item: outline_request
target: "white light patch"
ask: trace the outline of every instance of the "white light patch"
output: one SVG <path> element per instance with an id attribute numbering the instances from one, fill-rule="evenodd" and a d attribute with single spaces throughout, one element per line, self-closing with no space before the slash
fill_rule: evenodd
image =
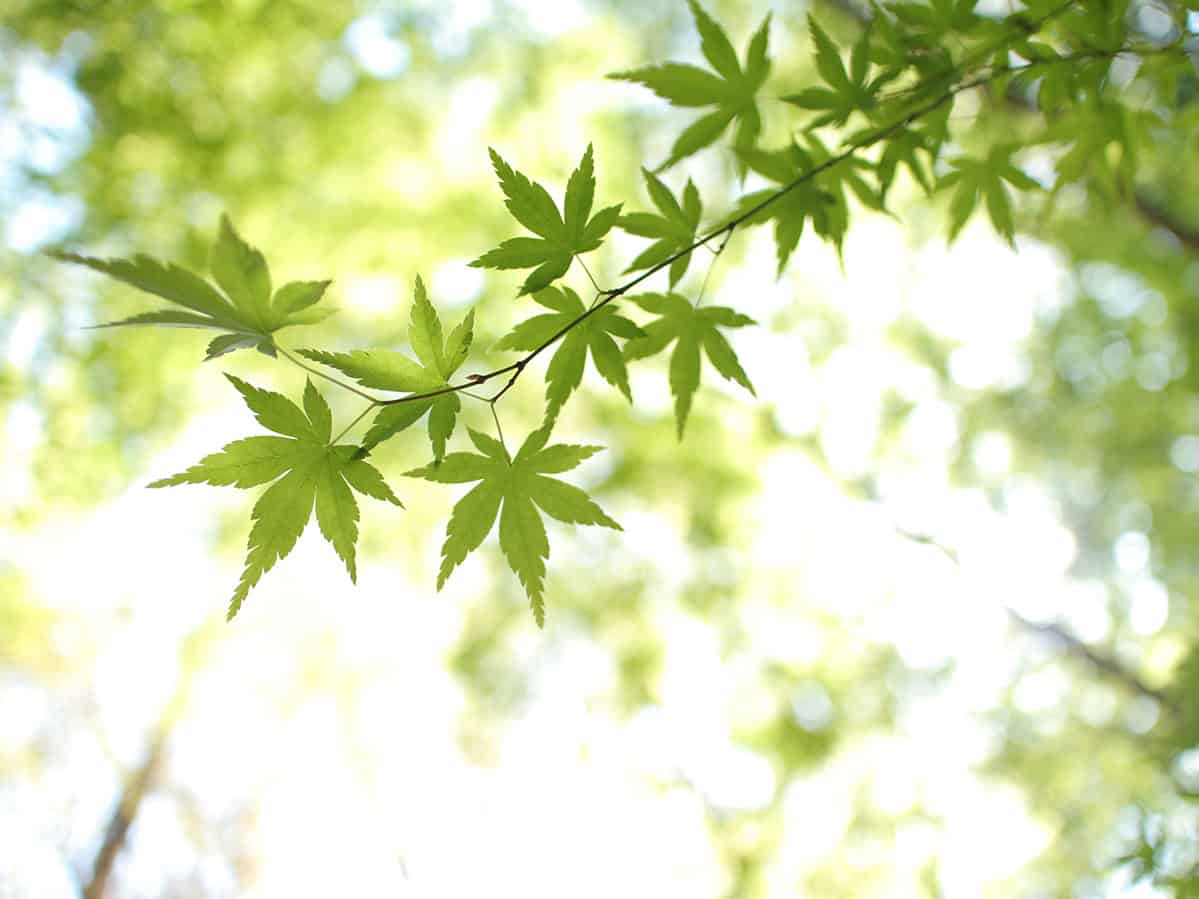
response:
<path id="1" fill-rule="evenodd" d="M 1009 472 L 1011 466 L 1012 450 L 1010 438 L 1004 433 L 999 431 L 988 431 L 978 436 L 973 443 L 971 456 L 974 463 L 983 474 L 993 477 L 1001 476 Z"/>
<path id="2" fill-rule="evenodd" d="M 1148 565 L 1150 558 L 1150 544 L 1147 536 L 1143 533 L 1136 531 L 1126 531 L 1117 538 L 1113 551 L 1114 557 L 1117 565 L 1122 571 L 1134 573 L 1144 570 Z"/>
<path id="3" fill-rule="evenodd" d="M 951 375 L 966 387 L 1018 384 L 1026 375 L 1025 364 L 1019 354 L 1019 347 L 1032 331 L 1040 315 L 1053 314 L 1066 295 L 1067 270 L 1054 251 L 1034 241 L 1021 241 L 1018 255 L 1003 248 L 985 228 L 968 228 L 951 247 L 931 242 L 921 249 L 915 261 L 919 288 L 910 292 L 911 309 L 929 329 L 963 345 L 951 357 Z"/>
<path id="4" fill-rule="evenodd" d="M 1060 592 L 1061 599 L 1057 604 L 1069 630 L 1084 643 L 1099 644 L 1109 636 L 1112 628 L 1112 617 L 1108 605 L 1107 587 L 1100 581 L 1080 581 L 1076 582 L 1064 582 L 1057 588 Z M 1046 602 L 1043 607 L 1046 611 L 1053 606 Z"/>
<path id="5" fill-rule="evenodd" d="M 773 797 L 776 786 L 774 773 L 769 761 L 757 753 L 722 740 L 706 739 L 691 746 L 690 758 L 684 765 L 684 772 L 711 804 L 719 809 L 736 810 L 758 810 L 768 805 Z"/>
<path id="6" fill-rule="evenodd" d="M 494 15 L 494 4 L 489 0 L 456 0 L 451 5 L 438 2 L 426 2 L 422 4 L 428 9 L 436 10 L 437 17 L 433 26 L 431 40 L 436 52 L 443 56 L 458 56 L 467 50 L 472 32 Z"/>
<path id="7" fill-rule="evenodd" d="M 362 68 L 374 77 L 382 79 L 391 78 L 403 72 L 409 64 L 410 52 L 406 44 L 401 40 L 388 33 L 385 22 L 377 15 L 366 15 L 349 24 L 344 37 L 344 43 Z"/>
<path id="8" fill-rule="evenodd" d="M 906 261 L 910 253 L 902 226 L 891 219 L 881 216 L 863 215 L 850 232 L 845 242 L 844 284 L 840 286 L 838 309 L 850 319 L 856 331 L 865 334 L 881 333 L 900 316 L 903 306 L 903 290 L 908 275 Z"/>
<path id="9" fill-rule="evenodd" d="M 347 278 L 343 283 L 342 293 L 348 307 L 372 316 L 395 311 L 403 306 L 405 289 L 399 279 L 391 276 L 376 275 Z"/>
<path id="10" fill-rule="evenodd" d="M 41 899 L 74 899 L 80 895 L 75 873 L 68 868 L 64 854 L 49 839 L 42 839 L 30 826 L 30 820 L 13 816 L 0 804 L 0 844 L 5 847 L 0 856 L 0 888 L 3 896 L 35 896 Z M 8 894 L 6 885 L 13 885 L 14 892 Z"/>
<path id="11" fill-rule="evenodd" d="M 916 459 L 943 465 L 958 442 L 958 426 L 956 412 L 950 404 L 937 400 L 929 400 L 918 404 L 906 418 L 902 430 L 904 444 Z"/>
<path id="12" fill-rule="evenodd" d="M 435 299 L 436 304 L 445 308 L 455 308 L 464 306 L 476 300 L 482 293 L 485 281 L 485 277 L 481 269 L 469 267 L 467 260 L 460 259 L 446 261 L 432 271 L 429 281 L 430 292 Z"/>
<path id="13" fill-rule="evenodd" d="M 44 191 L 29 192 L 22 203 L 14 210 L 5 226 L 5 241 L 10 248 L 19 253 L 32 253 L 46 245 L 54 242 L 77 226 L 83 215 L 82 205 L 76 197 L 58 197 Z"/>
<path id="14" fill-rule="evenodd" d="M 946 837 L 938 873 L 944 896 L 971 897 L 996 894 L 985 888 L 988 883 L 1000 882 L 1014 875 L 1047 847 L 1053 834 L 1034 818 L 1025 799 L 1017 789 L 1009 785 L 996 785 L 978 781 L 966 782 L 963 778 L 952 793 L 946 793 Z"/>
<path id="15" fill-rule="evenodd" d="M 884 380 L 892 361 L 884 347 L 850 343 L 836 349 L 818 372 L 819 391 L 824 407 L 820 436 L 822 449 L 832 469 L 843 477 L 854 477 L 870 466 L 878 436 L 881 407 L 880 381 Z"/>
<path id="16" fill-rule="evenodd" d="M 1138 635 L 1147 637 L 1156 634 L 1166 623 L 1169 612 L 1169 594 L 1161 583 L 1151 578 L 1145 578 L 1138 581 L 1131 594 L 1130 625 Z"/>
<path id="17" fill-rule="evenodd" d="M 1192 749 L 1180 753 L 1176 758 L 1172 767 L 1175 775 L 1183 789 L 1193 792 L 1199 790 L 1199 749 Z"/>
<path id="18" fill-rule="evenodd" d="M 1189 434 L 1176 438 L 1171 445 L 1170 452 L 1171 461 L 1180 471 L 1191 473 L 1199 471 L 1199 435 Z"/>
<path id="19" fill-rule="evenodd" d="M 149 793 L 139 806 L 130 839 L 131 851 L 121 867 L 122 886 L 135 895 L 160 895 L 167 891 L 172 880 L 185 877 L 191 872 L 195 859 L 195 850 L 189 830 L 181 818 L 176 804 L 162 794 Z"/>
<path id="20" fill-rule="evenodd" d="M 41 410 L 30 400 L 20 399 L 12 402 L 8 409 L 5 424 L 6 450 L 15 455 L 28 457 L 41 443 L 43 436 L 44 420 Z M 11 458 L 1 469 L 9 469 L 13 467 Z"/>
<path id="21" fill-rule="evenodd" d="M 731 285 L 735 284 L 737 298 L 752 298 L 752 305 L 735 302 L 727 303 L 736 307 L 746 306 L 744 311 L 763 324 L 780 312 L 805 306 L 796 277 L 777 277 L 777 259 L 772 233 L 767 229 L 755 229 L 747 234 L 738 236 L 737 240 L 745 240 L 743 262 L 723 280 Z M 705 249 L 693 255 L 691 266 L 711 264 L 712 256 Z M 644 91 L 647 96 L 654 97 L 650 91 Z M 746 190 L 751 189 L 747 182 Z"/>
<path id="22" fill-rule="evenodd" d="M 318 96 L 327 103 L 334 103 L 344 98 L 354 87 L 356 80 L 356 73 L 350 62 L 339 56 L 327 60 L 319 67 L 316 83 L 316 91 Z"/>
<path id="23" fill-rule="evenodd" d="M 17 68 L 14 91 L 21 113 L 39 127 L 58 132 L 72 132 L 83 127 L 87 113 L 87 103 L 65 78 L 36 61 L 27 58 Z"/>
<path id="24" fill-rule="evenodd" d="M 529 29 L 544 38 L 555 38 L 579 27 L 586 22 L 586 10 L 581 0 L 554 0 L 550 3 L 540 0 L 510 0 L 512 6 L 525 13 Z"/>
<path id="25" fill-rule="evenodd" d="M 480 146 L 486 145 L 485 135 L 489 128 L 494 110 L 501 96 L 500 83 L 494 79 L 475 76 L 460 82 L 452 89 L 435 142 L 438 163 L 447 180 L 453 180 L 462 171 L 469 170 L 477 164 Z"/>
<path id="26" fill-rule="evenodd" d="M 32 740 L 49 716 L 51 709 L 46 692 L 30 684 L 15 680 L 0 683 L 0 703 L 6 711 L 0 718 L 0 758 L 13 757 L 24 744 Z"/>

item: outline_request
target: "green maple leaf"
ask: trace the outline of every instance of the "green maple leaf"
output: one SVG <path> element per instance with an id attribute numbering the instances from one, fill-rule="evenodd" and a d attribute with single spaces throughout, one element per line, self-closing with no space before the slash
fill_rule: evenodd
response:
<path id="1" fill-rule="evenodd" d="M 1070 110 L 1047 128 L 1044 139 L 1069 148 L 1055 163 L 1056 177 L 1053 190 L 1056 194 L 1067 184 L 1087 178 L 1114 197 L 1130 193 L 1139 168 L 1142 142 L 1159 124 L 1149 112 L 1137 113 L 1125 107 L 1097 98 L 1074 104 Z"/>
<path id="2" fill-rule="evenodd" d="M 711 363 L 722 376 L 740 384 L 756 397 L 756 392 L 732 348 L 718 328 L 735 328 L 756 324 L 754 320 L 727 307 L 695 307 L 684 297 L 677 294 L 646 293 L 631 297 L 631 301 L 658 318 L 644 327 L 645 336 L 626 343 L 624 354 L 626 359 L 638 359 L 654 355 L 674 343 L 669 372 L 671 391 L 674 397 L 678 435 L 681 439 L 696 390 L 700 382 L 702 355 L 706 355 Z"/>
<path id="3" fill-rule="evenodd" d="M 812 128 L 828 125 L 841 126 L 857 111 L 868 114 L 875 109 L 877 95 L 880 88 L 897 75 L 896 69 L 871 79 L 868 75 L 870 64 L 870 27 L 866 28 L 852 49 L 849 71 L 843 64 L 837 47 L 813 18 L 809 15 L 809 25 L 813 43 L 817 70 L 824 82 L 824 86 L 808 88 L 797 93 L 781 97 L 784 101 L 805 109 L 821 112 L 807 127 Z"/>
<path id="4" fill-rule="evenodd" d="M 913 177 L 927 194 L 933 193 L 934 186 L 925 164 L 922 163 L 918 153 L 923 152 L 928 158 L 929 166 L 934 161 L 939 149 L 935 137 L 914 128 L 904 128 L 886 141 L 876 167 L 880 197 L 885 198 L 893 183 L 901 163 L 906 166 Z"/>
<path id="5" fill-rule="evenodd" d="M 695 243 L 697 231 L 702 214 L 702 206 L 698 191 L 692 181 L 688 180 L 683 192 L 683 201 L 681 205 L 664 183 L 648 170 L 642 169 L 643 175 L 651 198 L 660 214 L 634 213 L 621 215 L 619 226 L 630 234 L 654 239 L 654 243 L 642 252 L 626 269 L 625 273 L 656 266 Z M 671 262 L 669 273 L 669 283 L 672 288 L 684 276 L 693 253 L 688 252 Z"/>
<path id="6" fill-rule="evenodd" d="M 158 325 L 207 328 L 225 332 L 213 339 L 207 349 L 206 360 L 240 349 L 254 347 L 271 356 L 276 355 L 272 334 L 285 327 L 316 323 L 331 314 L 331 309 L 311 309 L 322 297 L 331 281 L 289 282 L 272 293 L 271 278 L 264 256 L 240 238 L 227 216 L 222 216 L 220 233 L 211 253 L 210 268 L 218 288 L 186 268 L 163 263 L 143 254 L 127 259 L 103 259 L 65 252 L 52 253 L 55 258 L 88 267 L 183 308 L 163 308 L 99 326 Z"/>
<path id="7" fill-rule="evenodd" d="M 871 164 L 857 157 L 849 157 L 798 184 L 748 220 L 752 225 L 774 220 L 779 275 L 798 244 L 806 222 L 810 220 L 817 234 L 833 243 L 839 254 L 847 231 L 849 214 L 844 187 L 849 187 L 867 207 L 885 212 L 882 198 L 858 173 L 858 169 L 869 169 Z M 753 149 L 740 152 L 741 158 L 752 171 L 785 186 L 797 181 L 834 158 L 814 135 L 808 134 L 805 147 L 795 143 L 775 151 Z M 740 215 L 778 192 L 776 188 L 751 193 L 741 198 L 738 208 Z"/>
<path id="8" fill-rule="evenodd" d="M 328 404 L 309 380 L 305 387 L 303 409 L 281 394 L 257 388 L 231 375 L 227 375 L 261 425 L 281 436 L 257 436 L 234 441 L 183 472 L 151 483 L 150 488 L 195 483 L 246 488 L 271 484 L 254 505 L 245 568 L 229 605 L 228 619 L 235 617 L 252 586 L 278 561 L 289 554 L 310 519 L 314 506 L 320 531 L 345 564 L 352 582 L 357 578 L 355 554 L 359 513 L 352 491 L 403 506 L 375 468 L 354 456 L 357 448 L 351 445 L 330 445 L 332 418 Z"/>
<path id="9" fill-rule="evenodd" d="M 448 388 L 450 379 L 466 359 L 473 337 L 473 310 L 445 337 L 436 311 L 429 300 L 422 280 L 417 276 L 415 284 L 415 299 L 410 314 L 409 339 L 417 360 L 395 351 L 386 349 L 359 350 L 345 353 L 306 349 L 296 351 L 307 358 L 337 369 L 366 387 L 417 394 Z M 386 405 L 378 412 L 360 447 L 359 454 L 364 455 L 380 443 L 409 427 L 428 412 L 427 430 L 436 458 L 445 455 L 446 444 L 454 429 L 461 404 L 456 392 L 448 392 L 438 396 Z"/>
<path id="10" fill-rule="evenodd" d="M 949 241 L 955 239 L 976 207 L 980 196 L 984 198 L 989 216 L 995 228 L 1010 244 L 1014 244 L 1015 225 L 1011 210 L 1006 183 L 1024 190 L 1037 190 L 1040 186 L 1011 162 L 1011 155 L 1018 148 L 1012 145 L 997 145 L 984 160 L 961 157 L 950 162 L 954 169 L 939 180 L 937 189 L 953 188 L 953 195 L 950 201 L 950 218 Z"/>
<path id="11" fill-rule="evenodd" d="M 674 143 L 669 158 L 656 169 L 660 172 L 715 142 L 732 122 L 736 122 L 735 147 L 753 147 L 761 130 L 761 117 L 757 104 L 757 94 L 769 74 L 768 39 L 770 16 L 766 17 L 750 40 L 743 69 L 725 31 L 695 0 L 688 0 L 701 40 L 701 50 L 714 72 L 691 65 L 671 62 L 613 74 L 607 77 L 641 84 L 675 106 L 687 108 L 716 107 L 686 128 Z"/>
<path id="12" fill-rule="evenodd" d="M 974 11 L 979 0 L 929 0 L 928 4 L 898 3 L 890 5 L 889 11 L 893 14 L 914 33 L 924 32 L 920 36 L 930 43 L 942 42 L 947 35 L 967 33 L 984 20 Z"/>
<path id="13" fill-rule="evenodd" d="M 621 531 L 620 525 L 612 519 L 580 489 L 548 475 L 569 471 L 602 447 L 559 444 L 545 447 L 550 429 L 544 427 L 531 433 L 513 459 L 499 442 L 470 428 L 469 434 L 479 453 L 455 452 L 430 465 L 412 470 L 405 475 L 442 483 L 480 482 L 456 503 L 447 526 L 437 586 L 440 590 L 454 569 L 489 535 L 498 516 L 500 547 L 508 563 L 521 582 L 529 598 L 538 626 L 545 624 L 543 588 L 549 545 L 541 512 L 565 523 L 600 525 Z"/>
<path id="14" fill-rule="evenodd" d="M 640 336 L 644 333 L 631 321 L 619 315 L 614 304 L 605 305 L 574 327 L 569 326 L 587 310 L 578 295 L 569 288 L 558 289 L 550 287 L 534 295 L 536 302 L 553 312 L 535 316 L 519 324 L 497 344 L 495 348 L 528 351 L 536 350 L 561 331 L 569 328 L 549 364 L 546 374 L 547 421 L 554 420 L 564 403 L 581 382 L 588 352 L 598 372 L 631 402 L 631 393 L 625 361 L 612 335 L 626 339 Z"/>
<path id="15" fill-rule="evenodd" d="M 592 215 L 595 187 L 593 151 L 589 143 L 580 163 L 568 180 L 563 214 L 545 189 L 508 165 L 493 148 L 489 151 L 508 209 L 517 221 L 538 237 L 513 237 L 472 262 L 471 266 L 495 269 L 517 269 L 534 268 L 522 285 L 519 295 L 532 293 L 547 286 L 565 274 L 576 255 L 597 249 L 620 215 L 620 204 L 603 208 Z"/>

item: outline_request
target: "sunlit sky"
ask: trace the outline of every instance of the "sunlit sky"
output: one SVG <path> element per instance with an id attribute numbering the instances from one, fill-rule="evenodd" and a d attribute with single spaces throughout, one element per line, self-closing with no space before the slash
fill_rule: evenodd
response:
<path id="1" fill-rule="evenodd" d="M 721 896 L 729 877 L 708 828 L 723 811 L 763 808 L 781 789 L 785 824 L 768 878 L 773 894 L 789 895 L 802 874 L 842 850 L 858 794 L 889 816 L 922 804 L 940 820 L 901 825 L 890 845 L 856 845 L 843 864 L 890 871 L 878 895 L 909 896 L 930 858 L 941 858 L 940 884 L 947 897 L 987 896 L 1047 846 L 1053 835 L 1018 788 L 979 773 L 998 747 L 984 714 L 1005 700 L 1021 661 L 1044 646 L 1011 626 L 1008 608 L 1033 621 L 1060 621 L 1086 641 L 1103 641 L 1112 625 L 1103 586 L 1067 574 L 1078 548 L 1047 488 L 1033 481 L 1011 483 L 1002 512 L 979 490 L 954 485 L 946 467 L 961 438 L 958 415 L 933 374 L 888 337 L 895 321 L 910 316 L 953 345 L 949 375 L 962 391 L 1019 385 L 1028 375 L 1023 343 L 1079 289 L 1053 249 L 1021 239 L 1015 252 L 978 222 L 950 248 L 939 238 L 917 245 L 902 222 L 857 214 L 843 257 L 806 234 L 793 275 L 776 281 L 773 244 L 765 230 L 750 235 L 745 260 L 714 277 L 712 301 L 747 309 L 764 324 L 783 311 L 831 304 L 847 321 L 846 341 L 824 360 L 812 360 L 797 334 L 764 326 L 731 336 L 759 391 L 756 401 L 720 380 L 705 386 L 697 401 L 726 391 L 724 427 L 749 433 L 764 406 L 787 437 L 817 436 L 826 467 L 792 443 L 764 453 L 749 472 L 759 487 L 738 511 L 728 552 L 745 580 L 735 602 L 754 659 L 813 664 L 847 645 L 893 645 L 907 666 L 929 670 L 952 663 L 941 688 L 907 704 L 894 729 L 857 738 L 799 780 L 780 785 L 769 761 L 734 736 L 762 710 L 745 658 L 726 658 L 716 626 L 676 600 L 697 559 L 668 500 L 662 508 L 631 495 L 604 500 L 625 531 L 609 538 L 552 527 L 551 596 L 555 563 L 643 566 L 654 576 L 646 614 L 666 648 L 652 703 L 626 719 L 607 701 L 617 688 L 614 660 L 599 640 L 551 608 L 545 632 L 528 625 L 506 648 L 523 668 L 531 697 L 481 758 L 459 738 L 468 697 L 446 663 L 473 598 L 492 591 L 493 567 L 472 555 L 440 594 L 432 588 L 441 532 L 426 535 L 421 566 L 367 553 L 354 588 L 314 527 L 256 590 L 233 626 L 216 623 L 240 568 L 237 553 L 214 554 L 217 520 L 245 497 L 201 486 L 150 492 L 143 483 L 184 467 L 246 429 L 246 412 L 208 370 L 204 409 L 125 491 L 91 510 L 53 509 L 33 527 L 0 530 L 5 556 L 17 560 L 31 596 L 75 622 L 57 634 L 62 654 L 97 647 L 74 690 L 93 690 L 98 731 L 64 725 L 47 775 L 0 786 L 0 896 L 74 897 L 77 881 L 59 847 L 86 859 L 97 847 L 123 774 L 141 762 L 152 728 L 181 683 L 180 643 L 205 633 L 199 666 L 160 781 L 141 810 L 117 877 L 127 895 L 158 895 L 170 878 L 196 871 L 211 895 L 235 892 L 228 844 L 193 825 L 239 820 L 253 840 L 238 847 L 246 897 L 411 896 Z M 0 172 L 23 162 L 54 172 L 85 147 L 88 109 L 70 84 L 71 53 L 55 60 L 27 52 L 15 61 L 18 116 L 0 118 Z M 353 77 L 396 77 L 409 63 L 408 49 L 369 16 L 348 27 L 343 42 L 357 67 L 320 73 L 316 89 L 335 97 Z M 58 711 L 50 695 L 28 679 L 0 678 L 0 758 L 17 758 Z M 1132 529 L 1118 541 L 1115 563 L 1132 588 L 1131 628 L 1146 638 L 1164 627 L 1170 598 L 1149 572 L 1147 535 Z M 28 190 L 3 231 L 10 250 L 29 253 L 66 232 L 82 213 L 76 201 Z M 0 502 L 29 498 L 41 419 L 33 403 L 16 400 L 6 411 Z M 486 142 L 457 110 L 486 110 L 497 98 L 493 84 L 469 79 L 456 87 L 436 146 L 446 171 Z M 556 127 L 586 142 L 586 118 L 613 97 L 594 85 L 572 85 L 549 100 Z M 405 293 L 405 277 L 367 276 L 339 283 L 339 304 L 369 316 Z M 44 349 L 46 315 L 35 306 L 18 310 L 2 350 L 18 371 Z M 475 302 L 484 287 L 479 272 L 454 260 L 429 268 L 432 289 L 451 306 Z M 672 403 L 661 365 L 633 369 L 636 417 L 669 417 Z M 1045 668 L 1011 698 L 1028 713 L 1058 706 L 1071 686 L 1065 669 Z M 914 404 L 898 449 L 878 461 L 879 412 L 890 390 Z M 1090 292 L 1133 315 L 1160 315 L 1153 299 L 1099 271 Z M 580 2 L 526 3 L 529 24 L 553 36 L 584 21 Z M 438 42 L 447 54 L 490 15 L 489 2 L 454 3 Z M 1009 472 L 1011 446 L 999 430 L 966 448 L 997 481 Z M 837 712 L 816 682 L 795 700 L 797 721 L 818 733 Z M 874 473 L 882 496 L 874 503 L 848 496 L 840 480 Z M 396 528 L 402 511 L 365 504 L 362 528 Z M 1116 714 L 1117 703 L 1097 690 L 1083 712 L 1101 724 Z M 1180 469 L 1199 469 L 1199 437 L 1173 448 Z M 1133 706 L 1133 730 L 1152 727 L 1156 709 Z M 1110 895 L 1153 896 L 1114 877 Z M 958 555 L 909 539 L 904 532 L 928 535 Z M 607 464 L 596 458 L 577 474 L 586 480 Z M 392 482 L 405 500 L 417 489 L 397 476 Z M 42 138 L 19 132 L 17 118 L 41 128 Z"/>

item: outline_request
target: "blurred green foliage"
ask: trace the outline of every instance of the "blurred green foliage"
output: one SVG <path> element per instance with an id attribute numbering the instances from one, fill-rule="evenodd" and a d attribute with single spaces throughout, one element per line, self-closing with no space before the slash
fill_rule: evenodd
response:
<path id="1" fill-rule="evenodd" d="M 1044 490 L 1074 537 L 1071 577 L 1096 587 L 1108 626 L 1085 644 L 1115 668 L 1029 632 L 996 703 L 961 708 L 985 721 L 990 742 L 971 767 L 986 784 L 1016 784 L 1051 837 L 1000 895 L 1108 896 L 1138 877 L 1178 896 L 1196 888 L 1199 656 L 1194 549 L 1199 532 L 1199 399 L 1194 362 L 1199 350 L 1199 108 L 1194 58 L 1195 3 L 1081 3 L 1065 25 L 1107 47 L 1118 24 L 1132 40 L 1167 42 L 1178 27 L 1191 34 L 1181 66 L 1159 57 L 1113 66 L 1098 94 L 1079 86 L 1087 66 L 1055 66 L 1053 77 L 1000 79 L 963 99 L 963 107 L 912 136 L 888 199 L 910 234 L 912 253 L 959 222 L 968 199 L 1024 252 L 1047 252 L 1065 282 L 1046 286 L 1010 375 L 979 380 L 962 375 L 966 341 L 905 309 L 886 324 L 880 340 L 932 386 L 923 400 L 901 383 L 883 385 L 862 470 L 848 471 L 817 424 L 798 430 L 775 407 L 704 388 L 681 444 L 669 414 L 664 365 L 632 384 L 634 411 L 617 392 L 587 383 L 563 413 L 558 433 L 595 435 L 613 449 L 590 484 L 620 521 L 633 509 L 673 536 L 677 557 L 667 565 L 612 535 L 556 550 L 553 601 L 559 628 L 531 650 L 524 602 L 510 578 L 463 600 L 463 620 L 444 659 L 468 698 L 458 713 L 460 744 L 483 764 L 495 760 L 498 734 L 531 703 L 536 670 L 581 645 L 599 648 L 616 674 L 599 699 L 623 720 L 667 704 L 674 633 L 705 634 L 731 682 L 727 694 L 699 698 L 730 707 L 731 741 L 767 759 L 775 786 L 759 808 L 726 807 L 695 784 L 733 895 L 889 895 L 899 837 L 935 823 L 934 801 L 914 785 L 910 801 L 880 802 L 863 774 L 840 848 L 789 882 L 784 872 L 798 791 L 874 746 L 919 735 L 921 703 L 950 689 L 954 666 L 913 663 L 862 614 L 816 607 L 788 571 L 747 566 L 768 460 L 799 457 L 837 484 L 844 503 L 879 503 L 910 460 L 904 441 L 932 399 L 953 409 L 954 440 L 932 463 L 998 511 L 1016 508 L 1028 483 Z M 696 53 L 690 10 L 683 4 L 586 3 L 584 20 L 555 34 L 534 4 L 494 3 L 466 24 L 450 3 L 17 3 L 8 4 L 0 36 L 0 116 L 5 122 L 0 198 L 9 249 L 0 259 L 0 407 L 6 417 L 0 452 L 28 475 L 4 502 L 5 533 L 30 532 L 66 509 L 87 508 L 147 479 L 146 462 L 195 417 L 224 403 L 215 369 L 194 367 L 204 345 L 191 332 L 106 334 L 84 328 L 144 309 L 133 292 L 47 260 L 38 250 L 68 243 L 108 257 L 145 252 L 201 270 L 223 210 L 268 251 L 279 281 L 332 277 L 336 350 L 404 342 L 413 276 L 424 273 L 433 295 L 457 309 L 476 304 L 481 366 L 510 361 L 494 345 L 521 317 L 513 275 L 474 278 L 467 261 L 514 233 L 486 162 L 490 144 L 542 183 L 564 185 L 585 144 L 594 142 L 604 201 L 645 209 L 642 167 L 664 159 L 695 113 L 648 102 L 602 75 Z M 771 81 L 761 94 L 761 145 L 778 154 L 802 118 L 770 99 L 838 77 L 830 53 L 846 59 L 857 100 L 836 104 L 836 121 L 872 113 L 887 84 L 869 85 L 861 35 L 869 9 L 836 0 L 774 9 Z M 7 682 L 39 682 L 58 705 L 85 687 L 89 660 L 81 634 L 102 645 L 122 624 L 63 613 L 29 592 L 18 553 L 0 561 L 0 671 Z M 774 269 L 776 249 L 730 242 L 710 286 L 825 371 L 862 326 L 805 279 L 805 242 L 781 282 L 794 298 L 770 315 L 736 281 L 747 263 Z M 923 196 L 932 159 L 912 148 L 951 127 L 966 171 L 1013 159 L 1049 190 L 1016 194 L 994 179 L 947 202 Z M 449 503 L 415 484 L 402 494 L 412 511 L 396 529 L 365 527 L 362 551 L 418 571 L 429 566 L 423 535 L 439 534 Z M 936 71 L 959 52 L 953 36 L 974 4 L 938 2 L 897 6 L 919 64 Z M 727 140 L 688 171 L 714 220 L 735 208 L 745 166 L 770 180 L 770 157 L 736 154 Z M 754 616 L 793 614 L 818 650 L 767 646 Z M 740 48 L 760 23 L 766 4 L 707 3 Z M 600 284 L 614 284 L 642 244 L 631 240 L 596 251 L 592 270 Z M 374 463 L 397 473 L 427 461 L 428 449 L 416 440 L 380 446 Z M 534 426 L 543 406 L 532 378 L 505 398 L 505 419 Z M 297 394 L 297 379 L 265 359 L 241 358 L 238 372 Z M 863 217 L 880 196 L 836 184 L 833 212 Z M 1138 624 L 1134 609 L 1145 592 L 1165 591 L 1168 614 L 1157 628 Z M 55 757 L 0 754 L 0 771 L 31 779 Z M 798 560 L 811 514 L 798 496 L 787 535 Z M 935 857 L 918 877 L 925 895 L 953 895 Z M 864 532 L 849 567 L 885 569 Z M 997 296 L 961 271 L 960 304 Z M 807 10 L 822 22 L 823 58 L 808 51 Z M 696 292 L 710 261 L 695 253 L 683 288 Z M 840 243 L 853 229 L 839 218 L 816 228 Z M 101 730 L 85 711 L 63 719 L 83 734 Z M 985 44 L 1004 15 L 977 15 Z M 467 406 L 468 423 L 487 428 L 487 412 Z M 783 231 L 776 248 L 790 254 L 800 236 Z M 242 542 L 242 517 L 217 541 Z M 1027 61 L 1046 50 L 1034 45 L 1012 50 Z M 1056 700 L 1033 700 L 1064 677 Z M 338 421 L 352 406 L 331 395 Z M 760 391 L 751 353 L 741 359 Z"/>

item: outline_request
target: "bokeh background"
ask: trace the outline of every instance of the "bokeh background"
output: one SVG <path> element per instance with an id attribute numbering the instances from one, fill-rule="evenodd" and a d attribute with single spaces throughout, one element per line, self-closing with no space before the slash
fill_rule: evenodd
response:
<path id="1" fill-rule="evenodd" d="M 444 522 L 459 491 L 400 477 L 429 452 L 416 431 L 375 454 L 408 510 L 364 504 L 359 584 L 354 588 L 315 530 L 261 583 L 231 626 L 222 615 L 241 563 L 251 495 L 199 486 L 147 492 L 144 485 L 257 428 L 221 371 L 298 396 L 303 373 L 248 352 L 201 364 L 205 335 L 184 331 L 87 329 L 146 307 L 134 292 L 41 255 L 64 243 L 102 256 L 147 252 L 201 269 L 222 210 L 266 253 L 277 279 L 332 278 L 337 317 L 290 337 L 292 346 L 402 345 L 415 274 L 448 318 L 477 308 L 476 371 L 508 360 L 489 348 L 530 306 L 513 298 L 520 277 L 469 269 L 467 262 L 513 232 L 488 166 L 488 145 L 544 184 L 561 186 L 588 141 L 595 144 L 600 200 L 647 208 L 638 166 L 659 160 L 688 115 L 604 74 L 659 59 L 699 59 L 686 6 L 592 0 L 423 2 L 5 2 L 0 29 L 0 897 L 652 896 L 1005 897 L 1174 895 L 1135 876 L 1148 863 L 1184 879 L 1196 862 L 1199 719 L 1193 708 L 1198 509 L 1199 176 L 1194 138 L 1141 147 L 1135 196 L 1065 195 L 1054 208 L 1025 208 L 1014 250 L 979 219 L 947 247 L 942 209 L 901 183 L 894 219 L 857 210 L 842 258 L 808 234 L 781 279 L 766 230 L 739 234 L 710 273 L 709 296 L 760 321 L 731 336 L 759 396 L 711 382 L 700 391 L 684 441 L 676 441 L 664 360 L 633 364 L 633 407 L 592 373 L 559 422 L 558 438 L 608 446 L 575 474 L 626 530 L 552 528 L 547 627 L 540 632 L 492 540 L 434 592 Z M 810 71 L 803 16 L 812 9 L 842 38 L 856 27 L 839 4 L 709 2 L 739 45 L 771 9 L 775 95 Z M 730 153 L 720 149 L 684 164 L 712 212 L 730 208 L 740 188 Z M 518 434 L 541 415 L 540 371 L 533 371 L 500 405 L 506 428 Z M 1021 127 L 1027 110 L 964 104 L 979 137 Z M 618 234 L 588 264 L 609 285 L 643 242 Z M 795 123 L 768 106 L 767 134 L 781 140 Z M 1032 151 L 1022 162 L 1050 182 L 1053 159 Z M 467 423 L 488 427 L 487 409 L 467 405 Z M 330 391 L 337 416 L 358 410 Z M 698 290 L 706 260 L 682 286 Z"/>

